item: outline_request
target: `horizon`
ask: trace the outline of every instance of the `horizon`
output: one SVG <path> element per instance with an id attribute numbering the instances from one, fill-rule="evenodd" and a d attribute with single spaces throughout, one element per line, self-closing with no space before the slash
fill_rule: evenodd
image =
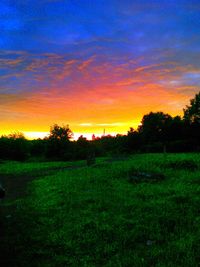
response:
<path id="1" fill-rule="evenodd" d="M 134 131 L 138 131 L 138 127 L 143 124 L 142 123 L 142 117 L 139 123 L 133 123 L 131 126 L 130 124 L 126 130 L 127 131 L 115 132 L 107 131 L 106 126 L 111 126 L 107 124 L 102 124 L 98 125 L 98 123 L 96 126 L 100 127 L 100 126 L 104 128 L 99 129 L 96 133 L 92 132 L 74 132 L 70 125 L 66 124 L 58 125 L 61 126 L 69 126 L 69 127 L 73 134 L 72 141 L 77 141 L 80 136 L 82 136 L 88 140 L 92 140 L 93 136 L 97 137 L 95 138 L 100 138 L 104 136 L 112 136 L 114 137 L 118 135 L 127 135 L 129 130 L 133 127 Z M 0 134 L 0 138 L 2 136 L 7 136 L 11 134 L 11 135 L 17 133 L 23 134 L 26 139 L 29 140 L 44 139 L 44 138 L 49 136 L 50 134 L 50 130 L 52 126 L 58 124 L 56 123 L 55 123 L 50 126 L 49 127 L 49 131 L 42 132 L 38 131 L 25 131 L 15 130 L 11 132 L 4 132 Z M 94 125 L 86 123 L 80 126 L 94 127 Z M 170 114 L 166 113 L 164 113 L 169 115 L 173 118 L 177 117 L 175 116 L 180 116 L 181 119 L 183 119 L 183 114 L 181 115 L 177 115 L 171 116 Z M 142 116 L 147 115 L 153 111 L 151 111 L 147 114 L 142 114 L 144 115 Z M 162 112 L 161 109 L 160 111 L 156 111 L 158 112 Z M 184 110 L 183 108 L 182 111 Z"/>
<path id="2" fill-rule="evenodd" d="M 188 104 L 190 99 L 199 91 L 200 82 L 200 4 L 198 0 L 176 2 L 151 0 L 133 1 L 103 0 L 99 1 L 81 0 L 77 1 L 55 0 L 25 1 L 3 0 L 0 4 L 0 26 L 1 30 L 0 51 L 0 135 L 18 131 L 28 135 L 30 139 L 48 133 L 50 126 L 55 122 L 60 125 L 67 124 L 77 136 L 102 135 L 104 129 L 110 135 L 126 134 L 130 127 L 136 129 L 144 115 L 153 112 L 161 111 L 174 116 L 183 114 L 183 108 Z"/>
<path id="3" fill-rule="evenodd" d="M 126 131 L 118 132 L 119 133 L 107 131 L 107 129 L 106 128 L 102 128 L 97 132 L 96 133 L 90 132 L 74 132 L 70 125 L 69 126 L 73 133 L 73 140 L 77 140 L 80 136 L 87 138 L 87 140 L 92 140 L 92 136 L 95 135 L 95 137 L 101 137 L 105 135 L 106 136 L 110 135 L 111 136 L 115 136 L 119 134 L 121 135 L 125 135 L 132 126 L 129 126 Z M 3 135 L 7 136 L 11 134 L 18 133 L 22 133 L 25 137 L 25 138 L 29 140 L 33 140 L 41 138 L 42 139 L 46 137 L 50 134 L 50 125 L 49 130 L 49 131 L 42 132 L 30 131 L 24 131 L 16 130 L 9 132 L 5 132 L 1 133 L 1 137 Z M 134 127 L 134 129 L 138 129 L 136 128 L 140 125 L 140 122 L 139 124 L 135 124 L 137 127 Z M 105 126 L 109 126 L 107 125 L 102 125 Z M 64 125 L 63 123 L 61 126 Z M 91 126 L 92 128 L 92 125 Z"/>

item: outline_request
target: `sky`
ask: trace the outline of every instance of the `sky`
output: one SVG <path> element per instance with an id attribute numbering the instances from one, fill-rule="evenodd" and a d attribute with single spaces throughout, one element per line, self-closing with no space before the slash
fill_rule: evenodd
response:
<path id="1" fill-rule="evenodd" d="M 35 138 L 44 136 L 49 132 L 50 126 L 56 123 L 60 125 L 69 125 L 76 137 L 82 134 L 89 138 L 92 134 L 101 135 L 105 129 L 106 134 L 126 134 L 130 126 L 136 129 L 143 116 L 151 111 L 162 111 L 173 116 L 182 115 L 183 109 L 200 89 L 200 0 L 153 0 L 27 0 L 0 0 L 0 134 L 7 134 L 18 131 L 23 132 L 29 138 Z"/>

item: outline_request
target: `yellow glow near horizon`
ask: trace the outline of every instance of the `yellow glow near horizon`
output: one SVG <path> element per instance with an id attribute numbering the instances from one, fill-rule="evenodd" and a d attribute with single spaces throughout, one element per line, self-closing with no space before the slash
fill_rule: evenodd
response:
<path id="1" fill-rule="evenodd" d="M 72 130 L 76 139 L 81 135 L 85 136 L 90 140 L 93 133 L 96 136 L 101 136 L 105 130 L 106 135 L 126 134 L 130 127 L 137 128 L 141 121 L 143 116 L 151 111 L 155 112 L 162 111 L 173 116 L 181 115 L 183 107 L 188 103 L 188 96 L 183 95 L 181 98 L 177 92 L 169 93 L 163 89 L 151 86 L 145 89 L 140 88 L 136 91 L 125 90 L 122 92 L 114 88 L 114 85 L 108 92 L 105 88 L 90 92 L 91 95 L 85 94 L 81 91 L 76 93 L 71 93 L 70 98 L 66 94 L 60 98 L 56 92 L 54 97 L 45 98 L 40 94 L 32 94 L 26 99 L 19 99 L 12 105 L 5 102 L 4 110 L 10 111 L 1 118 L 0 125 L 0 135 L 4 134 L 6 135 L 15 132 L 23 132 L 28 139 L 32 139 L 43 138 L 49 134 L 50 126 L 56 123 L 61 126 L 69 124 L 70 129 Z M 106 102 L 103 96 L 109 93 L 114 103 Z M 148 93 L 150 89 L 151 93 Z"/>
<path id="2" fill-rule="evenodd" d="M 40 138 L 42 139 L 50 134 L 48 133 L 50 132 L 44 132 L 34 131 L 36 132 L 32 131 L 23 131 L 24 134 L 27 139 L 31 140 Z"/>
<path id="3" fill-rule="evenodd" d="M 68 125 L 74 134 L 74 138 L 72 139 L 76 140 L 82 135 L 88 139 L 89 140 L 93 139 L 92 138 L 93 134 L 97 137 L 101 137 L 104 133 L 105 131 L 105 135 L 110 135 L 115 136 L 118 134 L 126 134 L 130 127 L 137 129 L 138 125 L 140 124 L 140 120 L 136 121 L 132 121 L 124 123 L 93 123 L 84 123 Z M 0 135 L 8 135 L 12 133 L 16 132 L 20 132 L 24 134 L 27 139 L 30 140 L 41 138 L 42 139 L 47 136 L 49 135 L 49 131 L 50 127 L 48 127 L 48 131 L 28 131 L 26 126 L 25 130 L 23 127 L 19 127 L 18 126 L 17 131 L 13 130 L 15 129 L 0 131 Z M 63 126 L 63 122 L 58 125 Z"/>

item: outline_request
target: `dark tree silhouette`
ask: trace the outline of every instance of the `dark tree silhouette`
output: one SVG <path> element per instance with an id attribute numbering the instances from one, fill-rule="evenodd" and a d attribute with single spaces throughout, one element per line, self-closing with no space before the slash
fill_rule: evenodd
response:
<path id="1" fill-rule="evenodd" d="M 130 128 L 127 134 L 127 139 L 126 137 L 127 141 L 126 143 L 127 151 L 130 152 L 134 152 L 138 151 L 141 145 L 140 135 L 139 135 L 138 131 L 135 131 L 133 127 L 130 127 Z"/>
<path id="2" fill-rule="evenodd" d="M 50 127 L 50 133 L 49 138 L 50 140 L 53 139 L 57 140 L 68 141 L 73 138 L 73 133 L 69 127 L 69 125 L 67 125 L 59 126 L 58 124 L 54 124 L 54 125 Z"/>
<path id="3" fill-rule="evenodd" d="M 50 127 L 50 133 L 49 137 L 46 138 L 47 142 L 46 156 L 50 158 L 57 159 L 62 159 L 66 160 L 71 159 L 72 155 L 72 149 L 70 139 L 72 139 L 73 135 L 73 133 L 69 127 L 69 125 L 63 126 L 59 126 L 58 124 L 54 124 L 54 125 Z"/>
<path id="4" fill-rule="evenodd" d="M 177 140 L 183 139 L 183 128 L 184 124 L 183 121 L 180 116 L 175 116 L 174 119 L 173 117 L 170 125 L 168 125 L 167 133 L 168 135 L 168 140 L 172 141 Z"/>
<path id="5" fill-rule="evenodd" d="M 8 137 L 9 138 L 14 140 L 21 139 L 25 140 L 25 137 L 23 133 L 19 132 L 16 132 L 9 134 Z"/>
<path id="6" fill-rule="evenodd" d="M 151 112 L 148 114 L 143 116 L 141 123 L 141 124 L 138 128 L 138 132 L 143 135 L 144 138 L 146 142 L 163 141 L 167 139 L 167 131 L 172 121 L 172 117 L 168 114 L 166 114 L 162 112 Z"/>
<path id="7" fill-rule="evenodd" d="M 0 139 L 0 158 L 3 159 L 9 159 L 22 161 L 26 160 L 29 156 L 29 144 L 28 140 L 26 140 L 23 134 L 24 133 L 17 132 L 15 133 L 13 133 L 7 136 L 2 136 Z"/>
<path id="8" fill-rule="evenodd" d="M 40 139 L 40 138 L 35 140 L 31 140 L 30 143 L 30 152 L 32 157 L 37 157 L 41 159 L 44 158 L 45 154 L 46 146 L 46 140 Z"/>
<path id="9" fill-rule="evenodd" d="M 185 139 L 186 139 L 188 143 L 188 147 L 190 147 L 191 151 L 200 151 L 200 106 L 200 92 L 197 94 L 196 94 L 194 98 L 190 100 L 190 105 L 186 106 L 187 107 L 183 110 L 184 112 L 184 131 Z"/>
<path id="10" fill-rule="evenodd" d="M 187 105 L 185 109 L 183 110 L 184 112 L 184 120 L 185 120 L 191 123 L 195 122 L 200 123 L 200 92 L 197 94 L 196 94 L 194 98 L 190 100 L 190 105 Z"/>
<path id="11" fill-rule="evenodd" d="M 93 134 L 91 142 L 82 136 L 81 135 L 77 141 L 70 142 L 73 136 L 73 133 L 69 127 L 69 125 L 59 126 L 57 123 L 51 126 L 49 136 L 43 139 L 33 140 L 27 140 L 22 133 L 18 132 L 5 136 L 0 136 L 0 160 L 18 160 L 23 161 L 29 158 L 40 160 L 48 159 L 59 160 L 88 159 L 88 165 L 95 163 L 95 156 L 110 156 L 118 158 L 128 153 L 143 152 L 159 152 L 163 151 L 174 152 L 185 152 L 200 151 L 200 92 L 190 100 L 190 104 L 183 110 L 184 114 L 183 119 L 179 116 L 173 117 L 162 112 L 151 112 L 143 116 L 141 124 L 136 131 L 132 127 L 126 135 L 116 135 L 115 137 L 110 135 L 104 135 L 101 137 L 95 137 Z"/>
<path id="12" fill-rule="evenodd" d="M 76 143 L 76 148 L 75 153 L 76 159 L 86 159 L 88 154 L 89 148 L 90 145 L 88 140 L 84 137 L 83 136 L 82 134 L 78 139 Z"/>

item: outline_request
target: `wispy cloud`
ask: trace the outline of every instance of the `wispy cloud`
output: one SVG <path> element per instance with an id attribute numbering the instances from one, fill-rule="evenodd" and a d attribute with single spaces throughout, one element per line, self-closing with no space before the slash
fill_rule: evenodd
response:
<path id="1" fill-rule="evenodd" d="M 11 0 L 0 3 L 0 24 L 1 28 L 0 53 L 0 115 L 8 123 L 2 127 L 28 127 L 36 127 L 35 131 L 46 130 L 47 126 L 53 122 L 64 122 L 71 123 L 77 131 L 87 128 L 94 129 L 101 131 L 104 126 L 112 131 L 125 129 L 128 124 L 139 122 L 144 113 L 154 110 L 161 110 L 174 114 L 181 114 L 182 109 L 192 95 L 197 92 L 200 85 L 200 57 L 199 36 L 200 4 L 197 0 L 179 2 L 165 1 L 161 3 L 149 1 L 113 1 L 72 1 L 42 0 L 35 5 L 35 1 L 17 1 Z"/>

